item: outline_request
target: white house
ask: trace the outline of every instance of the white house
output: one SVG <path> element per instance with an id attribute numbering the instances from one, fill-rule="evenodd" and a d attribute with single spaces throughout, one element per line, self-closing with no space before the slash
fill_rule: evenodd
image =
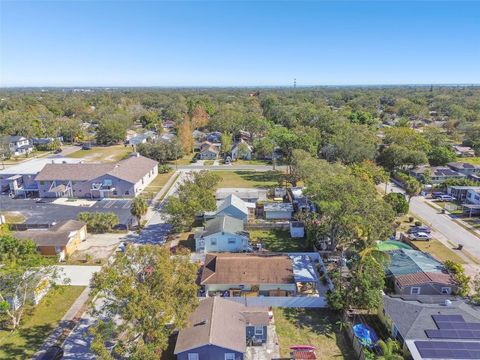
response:
<path id="1" fill-rule="evenodd" d="M 217 201 L 224 201 L 228 196 L 232 194 L 236 196 L 245 202 L 249 203 L 253 203 L 262 202 L 267 200 L 267 189 L 251 188 L 221 188 L 216 191 L 215 197 Z"/>
<path id="2" fill-rule="evenodd" d="M 253 147 L 245 141 L 242 138 L 241 140 L 235 143 L 232 148 L 231 153 L 232 159 L 239 159 L 250 160 L 252 157 Z"/>
<path id="3" fill-rule="evenodd" d="M 478 188 L 472 188 L 467 191 L 467 194 L 466 199 L 468 203 L 475 205 L 480 205 L 480 187 L 476 187 Z"/>
<path id="4" fill-rule="evenodd" d="M 220 216 L 208 221 L 207 220 L 204 230 L 199 231 L 195 236 L 196 252 L 240 252 L 247 251 L 249 246 L 249 238 L 248 233 L 244 231 L 244 221 L 228 216 Z"/>
<path id="5" fill-rule="evenodd" d="M 303 238 L 305 235 L 305 227 L 303 222 L 299 221 L 291 221 L 290 224 L 290 234 L 292 238 Z"/>
<path id="6" fill-rule="evenodd" d="M 33 146 L 28 138 L 21 136 L 5 136 L 0 139 L 0 149 L 2 153 L 6 156 L 8 155 L 13 156 L 17 156 L 29 154 L 33 150 Z"/>
<path id="7" fill-rule="evenodd" d="M 264 212 L 266 220 L 280 219 L 287 220 L 291 219 L 293 211 L 294 211 L 292 203 L 286 203 L 274 202 L 272 203 L 264 203 Z"/>

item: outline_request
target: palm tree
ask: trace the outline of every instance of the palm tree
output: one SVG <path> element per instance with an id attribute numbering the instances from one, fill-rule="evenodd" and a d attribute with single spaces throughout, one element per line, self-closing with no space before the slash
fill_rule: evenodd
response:
<path id="1" fill-rule="evenodd" d="M 137 218 L 137 222 L 140 228 L 141 222 L 141 218 L 146 214 L 148 210 L 148 206 L 146 202 L 143 198 L 137 197 L 135 198 L 134 198 L 131 204 L 130 210 L 131 214 Z"/>
<path id="2" fill-rule="evenodd" d="M 388 338 L 387 342 L 380 340 L 377 342 L 377 346 L 380 347 L 380 348 L 382 352 L 382 356 L 377 357 L 377 359 L 382 360 L 404 360 L 404 357 L 397 353 L 400 351 L 400 347 L 397 341 Z"/>

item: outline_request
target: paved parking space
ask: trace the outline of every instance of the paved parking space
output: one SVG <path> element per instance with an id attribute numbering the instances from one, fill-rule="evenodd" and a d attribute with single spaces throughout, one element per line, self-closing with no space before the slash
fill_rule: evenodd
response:
<path id="1" fill-rule="evenodd" d="M 41 203 L 37 203 L 34 199 L 12 199 L 6 195 L 0 195 L 0 211 L 19 211 L 26 217 L 28 223 L 44 224 L 77 218 L 78 213 L 86 211 L 113 212 L 118 216 L 122 225 L 130 224 L 134 218 L 130 213 L 131 199 L 107 200 L 99 200 L 93 206 L 89 207 L 74 206 L 57 204 L 52 203 L 55 199 L 44 199 Z"/>

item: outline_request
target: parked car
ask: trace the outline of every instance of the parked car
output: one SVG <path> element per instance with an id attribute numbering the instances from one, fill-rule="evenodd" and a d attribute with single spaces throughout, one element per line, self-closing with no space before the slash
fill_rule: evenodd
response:
<path id="1" fill-rule="evenodd" d="M 432 238 L 431 234 L 424 232 L 417 232 L 419 233 L 414 233 L 410 234 L 410 238 L 411 240 L 424 241 L 428 241 L 432 239 Z"/>
<path id="2" fill-rule="evenodd" d="M 82 146 L 82 150 L 91 150 L 92 148 L 91 144 L 83 144 Z"/>
<path id="3" fill-rule="evenodd" d="M 446 195 L 442 192 L 432 192 L 432 198 L 438 198 L 439 196 Z"/>
<path id="4" fill-rule="evenodd" d="M 127 246 L 126 242 L 121 242 L 118 246 L 116 250 L 118 252 L 125 252 L 126 248 L 126 244 Z"/>
<path id="5" fill-rule="evenodd" d="M 58 154 L 62 152 L 62 149 L 60 148 L 58 148 L 54 150 L 54 154 Z"/>
<path id="6" fill-rule="evenodd" d="M 63 358 L 64 353 L 63 349 L 59 346 L 55 346 L 57 345 L 49 347 L 41 359 L 42 360 L 59 360 Z"/>
<path id="7" fill-rule="evenodd" d="M 453 201 L 457 200 L 452 196 L 448 195 L 441 195 L 437 197 L 438 200 L 443 201 Z"/>
<path id="8" fill-rule="evenodd" d="M 411 227 L 408 231 L 409 234 L 423 232 L 429 234 L 431 233 L 431 229 L 429 227 L 425 226 L 413 226 L 415 227 Z"/>

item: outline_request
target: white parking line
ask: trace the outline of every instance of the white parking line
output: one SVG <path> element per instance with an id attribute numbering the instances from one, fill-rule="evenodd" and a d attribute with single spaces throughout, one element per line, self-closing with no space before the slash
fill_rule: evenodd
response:
<path id="1" fill-rule="evenodd" d="M 108 201 L 107 202 L 104 206 L 104 208 L 109 208 L 113 206 L 115 202 L 116 201 L 110 201 L 112 200 Z"/>
<path id="2" fill-rule="evenodd" d="M 130 207 L 131 201 L 126 201 L 126 203 L 121 207 L 124 209 L 128 209 Z"/>

